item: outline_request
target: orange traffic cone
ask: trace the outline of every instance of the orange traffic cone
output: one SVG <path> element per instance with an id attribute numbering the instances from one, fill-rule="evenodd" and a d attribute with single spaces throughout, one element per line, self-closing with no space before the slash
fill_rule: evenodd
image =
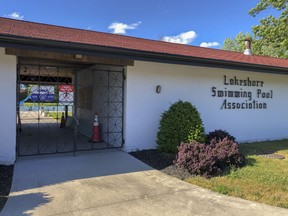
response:
<path id="1" fill-rule="evenodd" d="M 64 112 L 63 111 L 61 119 L 60 128 L 65 128 L 66 126 L 66 120 L 64 116 Z"/>
<path id="2" fill-rule="evenodd" d="M 93 125 L 92 136 L 90 140 L 90 142 L 94 143 L 98 142 L 102 142 L 101 133 L 101 132 L 98 120 L 98 113 L 95 113 Z"/>

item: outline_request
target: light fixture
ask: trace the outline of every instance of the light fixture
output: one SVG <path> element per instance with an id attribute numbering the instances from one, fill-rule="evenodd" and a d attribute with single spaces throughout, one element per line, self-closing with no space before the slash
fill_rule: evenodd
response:
<path id="1" fill-rule="evenodd" d="M 83 59 L 83 55 L 79 54 L 75 54 L 74 57 L 76 59 Z"/>
<path id="2" fill-rule="evenodd" d="M 160 94 L 159 93 L 161 92 L 161 87 L 162 86 L 158 85 L 156 87 L 156 93 Z"/>

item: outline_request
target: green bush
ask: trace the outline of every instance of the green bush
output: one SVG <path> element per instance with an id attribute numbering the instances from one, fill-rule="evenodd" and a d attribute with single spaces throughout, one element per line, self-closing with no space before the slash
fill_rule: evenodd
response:
<path id="1" fill-rule="evenodd" d="M 170 106 L 170 108 L 162 114 L 162 118 L 161 118 L 159 130 L 157 136 L 157 147 L 158 151 L 164 152 L 168 152 L 177 153 L 177 147 L 183 142 L 190 142 L 194 141 L 201 142 L 205 142 L 205 134 L 203 125 L 202 120 L 199 113 L 195 107 L 189 102 L 178 101 Z"/>
<path id="2" fill-rule="evenodd" d="M 203 125 L 196 125 L 196 126 L 192 128 L 189 132 L 188 137 L 188 142 L 190 143 L 195 141 L 197 142 L 204 143 L 206 138 L 206 136 L 204 130 Z"/>

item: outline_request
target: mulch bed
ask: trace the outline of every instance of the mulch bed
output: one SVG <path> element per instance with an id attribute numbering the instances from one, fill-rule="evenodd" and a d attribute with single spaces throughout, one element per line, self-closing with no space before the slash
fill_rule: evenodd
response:
<path id="1" fill-rule="evenodd" d="M 6 202 L 7 201 L 11 186 L 12 183 L 13 171 L 14 166 L 12 165 L 10 166 L 0 165 L 0 211 L 2 210 Z"/>
<path id="2" fill-rule="evenodd" d="M 175 160 L 176 156 L 175 154 L 163 153 L 161 153 L 156 150 L 143 150 L 141 151 L 131 152 L 130 154 L 139 160 L 148 165 L 167 174 L 182 180 L 188 178 L 192 176 L 190 173 L 185 170 L 174 165 L 173 162 Z"/>

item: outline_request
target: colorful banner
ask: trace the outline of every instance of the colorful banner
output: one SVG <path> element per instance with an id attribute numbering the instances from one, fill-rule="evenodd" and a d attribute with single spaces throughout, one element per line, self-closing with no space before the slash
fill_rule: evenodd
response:
<path id="1" fill-rule="evenodd" d="M 72 85 L 59 85 L 59 103 L 62 103 L 68 105 L 72 103 L 73 103 L 74 99 L 74 86 Z"/>
<path id="2" fill-rule="evenodd" d="M 35 85 L 31 86 L 31 100 L 34 102 L 49 102 L 54 101 L 54 86 L 44 86 Z"/>

